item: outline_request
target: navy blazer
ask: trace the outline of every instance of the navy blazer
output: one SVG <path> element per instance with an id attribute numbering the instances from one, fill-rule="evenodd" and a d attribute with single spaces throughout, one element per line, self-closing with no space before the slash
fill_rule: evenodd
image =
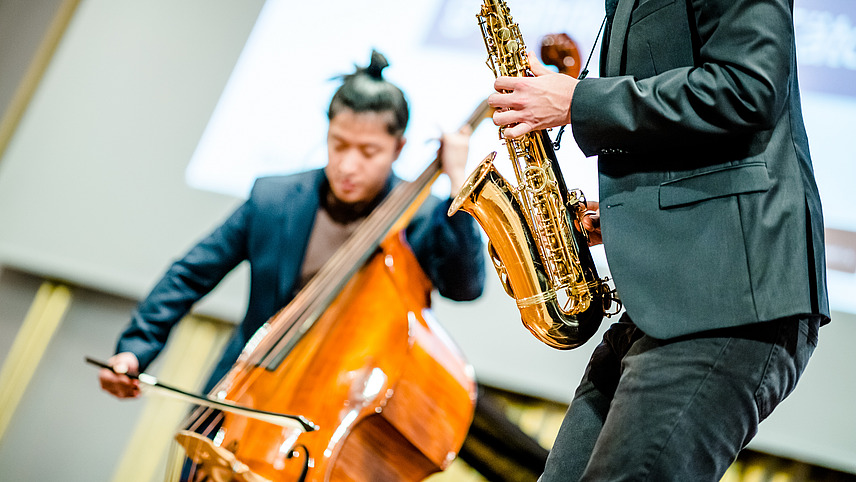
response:
<path id="1" fill-rule="evenodd" d="M 250 264 L 250 294 L 246 315 L 232 336 L 206 387 L 206 393 L 228 372 L 248 340 L 259 327 L 294 297 L 308 241 L 319 205 L 321 184 L 325 178 L 323 168 L 292 175 L 264 177 L 256 181 L 248 199 L 225 222 L 197 244 L 181 259 L 174 262 L 132 314 L 130 323 L 118 341 L 117 352 L 132 351 L 140 361 L 140 370 L 144 370 L 163 348 L 170 331 L 181 318 L 187 314 L 193 304 L 213 289 L 226 275 L 244 260 Z M 483 292 L 485 272 L 482 238 L 474 220 L 463 212 L 448 218 L 446 213 L 451 201 L 442 202 L 432 195 L 419 209 L 406 230 L 406 238 L 421 266 L 441 295 L 454 300 L 464 301 L 477 298 Z M 401 180 L 392 175 L 386 186 L 386 194 Z"/>
<path id="2" fill-rule="evenodd" d="M 608 263 L 618 292 L 630 317 L 646 334 L 662 338 L 804 314 L 829 315 L 826 287 L 822 213 L 800 107 L 791 0 L 620 0 L 601 54 L 601 78 L 583 79 L 576 88 L 571 107 L 571 120 L 575 139 L 586 155 L 598 155 L 602 233 Z"/>

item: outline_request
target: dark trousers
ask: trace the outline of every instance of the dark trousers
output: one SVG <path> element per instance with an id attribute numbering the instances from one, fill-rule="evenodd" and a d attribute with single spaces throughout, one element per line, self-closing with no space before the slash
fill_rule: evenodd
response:
<path id="1" fill-rule="evenodd" d="M 756 433 L 758 425 L 793 390 L 817 343 L 819 316 L 797 317 L 707 332 L 670 340 L 659 340 L 643 334 L 626 315 L 608 329 L 603 341 L 595 350 L 560 429 L 540 480 L 544 482 L 588 480 L 603 481 L 719 481 L 738 453 Z"/>

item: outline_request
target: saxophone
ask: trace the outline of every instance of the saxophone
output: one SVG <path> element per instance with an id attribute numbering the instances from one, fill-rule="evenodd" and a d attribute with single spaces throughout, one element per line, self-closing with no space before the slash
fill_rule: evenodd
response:
<path id="1" fill-rule="evenodd" d="M 549 136 L 543 130 L 505 141 L 518 183 L 516 188 L 509 185 L 493 164 L 496 152 L 489 154 L 467 179 L 448 211 L 449 217 L 460 209 L 473 216 L 489 237 L 488 252 L 505 290 L 516 301 L 523 323 L 539 340 L 556 349 L 570 349 L 582 345 L 597 331 L 604 316 L 610 316 L 619 310 L 610 311 L 613 301 L 618 302 L 617 296 L 598 275 L 588 247 L 588 235 L 580 223 L 586 212 L 586 201 L 581 190 L 567 190 Z M 504 0 L 485 0 L 478 17 L 488 54 L 487 64 L 497 76 L 530 76 L 531 72 L 522 36 Z"/>

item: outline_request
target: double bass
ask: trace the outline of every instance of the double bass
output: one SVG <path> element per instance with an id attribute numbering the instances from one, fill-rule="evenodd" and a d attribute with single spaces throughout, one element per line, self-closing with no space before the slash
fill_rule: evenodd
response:
<path id="1" fill-rule="evenodd" d="M 264 416 L 206 406 L 197 407 L 175 437 L 188 457 L 183 476 L 190 480 L 243 481 L 414 481 L 446 468 L 455 458 L 472 420 L 476 396 L 473 370 L 430 313 L 431 284 L 406 243 L 403 229 L 427 195 L 441 168 L 439 157 L 413 182 L 399 184 L 291 302 L 263 325 L 253 336 L 231 370 L 208 395 L 209 399 L 224 406 L 247 408 Z M 472 129 L 492 112 L 485 100 L 473 113 L 467 123 Z"/>
<path id="2" fill-rule="evenodd" d="M 540 51 L 540 56 L 543 63 L 554 66 L 558 69 L 559 72 L 574 77 L 579 77 L 582 68 L 581 61 L 581 56 L 576 42 L 566 33 L 546 34 L 541 40 Z"/>

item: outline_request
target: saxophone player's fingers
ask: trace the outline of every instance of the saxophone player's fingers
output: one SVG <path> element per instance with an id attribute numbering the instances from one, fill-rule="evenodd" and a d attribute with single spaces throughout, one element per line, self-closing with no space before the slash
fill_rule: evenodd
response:
<path id="1" fill-rule="evenodd" d="M 588 242 L 589 246 L 594 246 L 602 243 L 599 215 L 599 211 L 587 211 L 582 218 L 581 223 L 588 235 Z"/>
<path id="2" fill-rule="evenodd" d="M 497 120 L 497 114 L 500 113 L 510 112 L 513 108 L 512 103 L 514 100 L 514 96 L 513 92 L 505 92 L 501 93 L 497 92 L 489 95 L 488 98 L 488 104 L 493 107 L 494 111 L 492 116 L 496 125 L 501 125 Z M 499 119 L 503 119 L 502 115 Z"/>
<path id="3" fill-rule="evenodd" d="M 493 115 L 494 124 L 498 126 L 505 126 L 502 130 L 504 138 L 516 138 L 524 135 L 532 131 L 534 127 L 531 123 L 524 119 L 524 115 L 521 111 L 513 110 L 496 110 Z"/>
<path id="4" fill-rule="evenodd" d="M 533 130 L 539 130 L 569 124 L 573 92 L 578 81 L 572 77 L 564 74 L 550 73 L 536 77 L 515 78 L 499 77 L 495 83 L 495 87 L 504 89 L 504 91 L 491 94 L 487 102 L 498 110 L 493 116 L 495 124 L 502 126 L 517 124 L 528 124 L 518 129 L 513 129 L 508 133 L 508 137 L 517 137 Z"/>
<path id="5" fill-rule="evenodd" d="M 599 230 L 600 226 L 599 211 L 587 211 L 584 215 L 583 222 L 585 226 L 588 231 L 592 231 Z"/>
<path id="6" fill-rule="evenodd" d="M 517 123 L 512 126 L 504 128 L 502 131 L 504 137 L 513 139 L 520 137 L 533 131 L 534 129 L 532 126 L 526 123 Z"/>
<path id="7" fill-rule="evenodd" d="M 519 121 L 519 112 L 512 110 L 496 110 L 492 117 L 495 125 L 500 126 L 506 126 L 515 123 Z"/>
<path id="8" fill-rule="evenodd" d="M 491 97 L 498 101 L 502 99 L 502 95 L 507 92 L 513 92 L 517 87 L 520 81 L 520 77 L 500 76 L 495 79 L 494 88 L 500 95 L 492 94 L 488 100 L 490 105 L 494 107 L 508 107 L 506 106 L 494 105 L 491 101 Z"/>
<path id="9" fill-rule="evenodd" d="M 549 74 L 554 72 L 544 65 L 541 61 L 533 51 L 529 50 L 528 55 L 530 65 L 530 69 L 535 76 L 539 76 Z"/>

